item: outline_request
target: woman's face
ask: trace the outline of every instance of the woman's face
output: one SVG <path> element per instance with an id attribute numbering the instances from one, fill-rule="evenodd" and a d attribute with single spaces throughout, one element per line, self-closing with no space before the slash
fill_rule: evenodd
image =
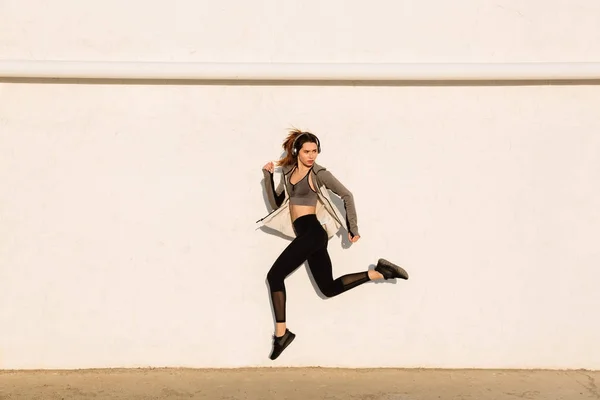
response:
<path id="1" fill-rule="evenodd" d="M 318 148 L 316 143 L 310 142 L 305 142 L 302 147 L 298 153 L 298 161 L 304 165 L 310 167 L 313 165 L 318 155 Z"/>

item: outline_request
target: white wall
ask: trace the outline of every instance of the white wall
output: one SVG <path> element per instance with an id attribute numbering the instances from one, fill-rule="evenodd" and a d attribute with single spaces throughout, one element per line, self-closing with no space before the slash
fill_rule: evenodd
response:
<path id="1" fill-rule="evenodd" d="M 600 368 L 599 270 L 600 88 L 594 85 L 326 86 L 171 85 L 20 83 L 0 82 L 0 368 L 72 368 L 154 366 L 224 367 L 284 365 L 366 367 Z M 427 1 L 152 2 L 111 0 L 102 2 L 7 0 L 0 2 L 0 59 L 144 60 L 149 61 L 440 62 L 599 61 L 600 4 L 593 0 L 431 2 Z M 291 125 L 314 131 L 324 143 L 320 161 L 356 194 L 362 240 L 345 250 L 337 237 L 329 245 L 336 276 L 366 268 L 382 256 L 403 264 L 412 276 L 408 282 L 368 284 L 333 299 L 321 300 L 301 266 L 287 281 L 289 326 L 299 337 L 277 362 L 268 360 L 273 323 L 264 275 L 288 242 L 257 230 L 254 222 L 267 212 L 260 183 L 262 164 L 280 154 L 280 143 Z"/>

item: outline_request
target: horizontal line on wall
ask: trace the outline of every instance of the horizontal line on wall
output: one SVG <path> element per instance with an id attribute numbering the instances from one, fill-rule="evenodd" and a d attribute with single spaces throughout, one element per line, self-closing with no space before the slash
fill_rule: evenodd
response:
<path id="1" fill-rule="evenodd" d="M 600 63 L 588 62 L 566 63 L 223 63 L 169 62 L 132 62 L 25 60 L 0 60 L 0 79 L 48 79 L 155 80 L 214 81 L 226 82 L 245 81 L 274 82 L 295 82 L 362 81 L 371 82 L 418 81 L 424 82 L 447 81 L 475 82 L 480 81 L 559 81 L 600 80 Z"/>

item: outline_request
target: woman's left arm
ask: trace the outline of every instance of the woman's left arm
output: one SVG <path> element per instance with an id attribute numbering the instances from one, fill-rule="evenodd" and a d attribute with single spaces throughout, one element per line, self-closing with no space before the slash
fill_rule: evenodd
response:
<path id="1" fill-rule="evenodd" d="M 324 183 L 327 188 L 331 190 L 343 200 L 346 213 L 346 221 L 347 227 L 351 241 L 355 242 L 360 236 L 357 224 L 357 214 L 353 195 L 332 173 L 327 170 L 321 170 L 318 175 L 319 179 Z"/>

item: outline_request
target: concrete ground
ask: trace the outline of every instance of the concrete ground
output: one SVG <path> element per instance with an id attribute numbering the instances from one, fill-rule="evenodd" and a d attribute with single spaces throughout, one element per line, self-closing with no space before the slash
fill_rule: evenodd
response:
<path id="1" fill-rule="evenodd" d="M 212 399 L 270 399 L 311 400 L 315 399 L 398 400 L 461 399 L 493 400 L 538 399 L 559 400 L 600 399 L 600 371 L 478 370 L 371 369 L 279 368 L 207 370 L 195 369 L 123 369 L 56 371 L 0 371 L 0 399 L 54 400 L 87 399 Z"/>

